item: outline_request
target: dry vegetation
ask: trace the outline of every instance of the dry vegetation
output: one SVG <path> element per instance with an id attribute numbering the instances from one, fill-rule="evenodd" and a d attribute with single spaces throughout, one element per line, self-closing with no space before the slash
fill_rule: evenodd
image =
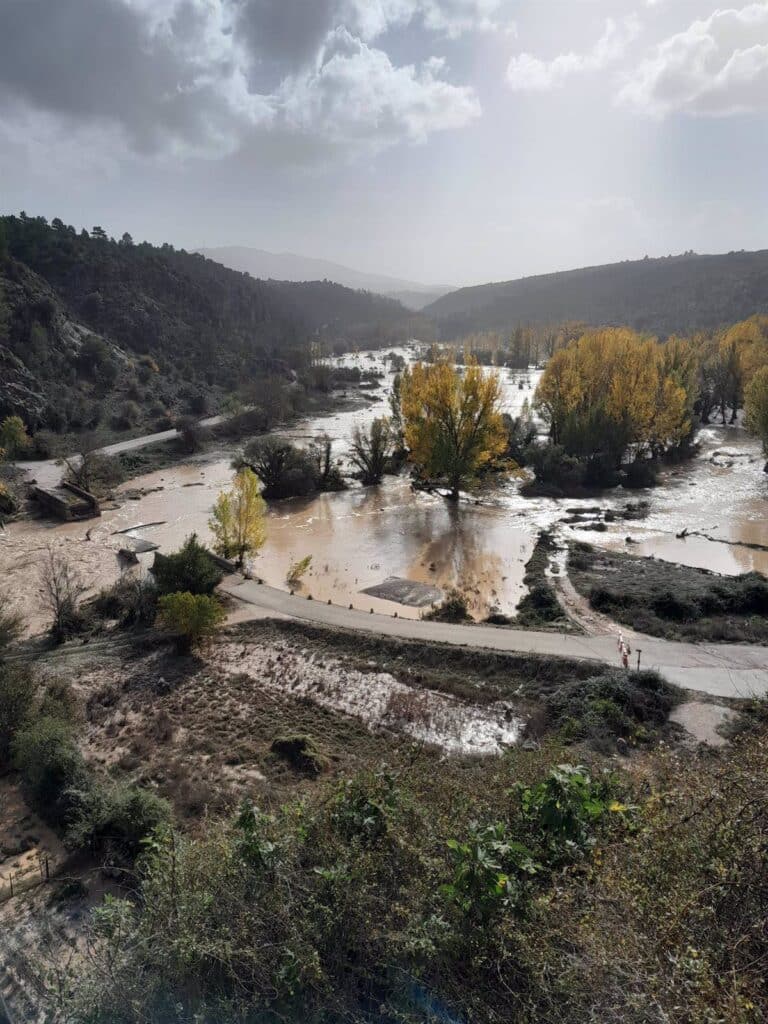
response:
<path id="1" fill-rule="evenodd" d="M 723 576 L 709 571 L 649 558 L 641 558 L 620 552 L 602 551 L 583 543 L 571 544 L 568 562 L 569 575 L 577 590 L 590 601 L 592 608 L 640 632 L 673 640 L 762 643 L 768 641 L 768 584 L 761 574 L 753 573 L 736 576 Z"/>

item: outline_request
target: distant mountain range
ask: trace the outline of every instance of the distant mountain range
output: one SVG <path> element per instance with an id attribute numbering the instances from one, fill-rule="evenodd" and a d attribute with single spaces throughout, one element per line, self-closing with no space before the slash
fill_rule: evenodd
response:
<path id="1" fill-rule="evenodd" d="M 568 320 L 594 325 L 625 325 L 662 336 L 718 327 L 760 313 L 768 313 L 768 249 L 755 252 L 733 252 L 722 255 L 684 255 L 619 263 L 543 275 L 461 289 L 445 295 L 423 309 L 423 314 L 435 320 L 442 338 L 451 340 L 479 330 L 508 330 L 523 324 L 556 324 Z"/>
<path id="2" fill-rule="evenodd" d="M 329 261 L 288 253 L 278 254 L 254 248 L 236 246 L 197 249 L 201 254 L 232 269 L 248 273 L 256 279 L 301 282 L 328 280 L 354 289 L 362 289 L 393 298 L 412 310 L 419 310 L 452 289 L 448 287 L 431 286 L 385 275 L 367 273 Z"/>

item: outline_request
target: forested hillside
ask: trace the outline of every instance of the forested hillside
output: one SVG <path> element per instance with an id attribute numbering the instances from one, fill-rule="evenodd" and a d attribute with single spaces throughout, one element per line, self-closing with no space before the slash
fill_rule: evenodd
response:
<path id="1" fill-rule="evenodd" d="M 462 289 L 442 297 L 425 309 L 425 314 L 437 320 L 442 338 L 451 339 L 479 330 L 509 330 L 520 324 L 552 324 L 572 320 L 597 325 L 626 325 L 661 336 L 723 326 L 768 311 L 768 249 L 757 252 L 736 252 L 725 255 L 699 256 L 694 254 L 593 267 Z"/>
<path id="2" fill-rule="evenodd" d="M 154 404 L 157 412 L 203 412 L 213 399 L 265 374 L 288 374 L 308 364 L 310 341 L 323 340 L 329 348 L 407 339 L 414 327 L 411 315 L 398 302 L 324 282 L 307 285 L 258 281 L 199 256 L 165 245 L 135 244 L 128 234 L 116 242 L 98 227 L 81 233 L 57 220 L 21 216 L 0 219 L 0 416 L 18 412 L 30 426 L 60 430 L 93 428 L 110 396 L 138 405 L 143 414 Z"/>

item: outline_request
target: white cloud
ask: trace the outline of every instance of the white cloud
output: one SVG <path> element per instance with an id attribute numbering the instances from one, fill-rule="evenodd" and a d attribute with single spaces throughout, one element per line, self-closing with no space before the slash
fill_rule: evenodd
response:
<path id="1" fill-rule="evenodd" d="M 768 2 L 760 2 L 714 12 L 709 18 L 693 22 L 686 30 L 669 38 L 658 45 L 653 55 L 644 60 L 628 78 L 618 95 L 618 102 L 654 116 L 662 117 L 676 111 L 715 116 L 768 109 Z"/>
<path id="2" fill-rule="evenodd" d="M 497 30 L 502 27 L 499 18 L 507 4 L 507 0 L 348 0 L 355 22 L 365 40 L 374 39 L 391 28 L 405 26 L 420 20 L 427 30 L 444 35 L 454 39 L 468 32 Z"/>
<path id="3" fill-rule="evenodd" d="M 619 22 L 607 18 L 603 34 L 590 50 L 581 54 L 573 52 L 561 54 L 550 60 L 545 60 L 527 53 L 521 53 L 510 60 L 507 70 L 507 82 L 515 91 L 545 91 L 562 86 L 567 79 L 575 75 L 598 72 L 618 62 L 625 54 L 627 48 L 640 32 L 640 25 L 637 17 L 631 16 Z"/>
<path id="4" fill-rule="evenodd" d="M 332 142 L 346 144 L 367 141 L 378 147 L 402 140 L 421 142 L 433 131 L 460 127 L 480 115 L 479 102 L 471 88 L 452 85 L 440 78 L 445 63 L 439 58 L 428 59 L 419 69 L 411 65 L 396 68 L 384 51 L 371 47 L 341 27 L 330 35 L 313 70 L 285 80 L 279 91 L 278 104 L 286 128 L 304 133 L 315 133 Z"/>

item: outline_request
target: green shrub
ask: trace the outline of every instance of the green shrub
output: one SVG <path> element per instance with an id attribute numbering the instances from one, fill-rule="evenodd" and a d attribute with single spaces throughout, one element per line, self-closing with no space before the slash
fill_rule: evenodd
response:
<path id="1" fill-rule="evenodd" d="M 662 618 L 677 622 L 690 622 L 696 620 L 700 615 L 698 604 L 693 600 L 678 596 L 670 591 L 664 591 L 653 599 L 651 603 L 652 609 L 656 615 Z"/>
<path id="2" fill-rule="evenodd" d="M 0 771 L 9 765 L 11 754 L 11 744 L 18 731 L 26 725 L 33 713 L 37 688 L 35 681 L 28 670 L 0 664 Z"/>
<path id="3" fill-rule="evenodd" d="M 452 881 L 442 886 L 441 893 L 467 916 L 482 919 L 488 918 L 496 910 L 516 911 L 522 907 L 530 891 L 529 878 L 542 869 L 526 846 L 510 838 L 506 824 L 500 822 L 482 827 L 475 822 L 470 825 L 468 838 L 461 841 L 452 838 L 447 844 L 452 856 L 454 869 Z"/>
<path id="4" fill-rule="evenodd" d="M 224 575 L 212 558 L 207 548 L 198 541 L 197 536 L 194 532 L 188 537 L 179 551 L 168 555 L 156 553 L 151 571 L 161 595 L 183 592 L 199 595 L 211 595 L 222 579 Z"/>
<path id="5" fill-rule="evenodd" d="M 171 809 L 168 802 L 149 790 L 123 783 L 110 785 L 92 784 L 73 796 L 72 822 L 67 831 L 67 839 L 70 846 L 77 848 L 89 847 L 113 852 L 132 860 L 140 853 L 143 841 L 159 827 L 171 823 Z"/>
<path id="6" fill-rule="evenodd" d="M 608 669 L 601 674 L 585 680 L 574 680 L 564 683 L 555 691 L 544 698 L 545 710 L 549 721 L 555 728 L 566 729 L 569 739 L 588 739 L 597 744 L 620 737 L 627 739 L 635 738 L 639 726 L 657 728 L 665 723 L 672 708 L 679 702 L 680 692 L 654 671 L 629 672 L 621 669 Z"/>
<path id="7" fill-rule="evenodd" d="M 187 652 L 213 634 L 225 619 L 225 611 L 216 599 L 207 595 L 197 595 L 187 592 L 164 595 L 159 599 L 160 620 L 163 626 L 176 635 L 177 645 L 181 652 Z"/>
<path id="8" fill-rule="evenodd" d="M 57 718 L 42 717 L 29 724 L 15 735 L 11 745 L 13 765 L 20 772 L 24 787 L 32 803 L 51 824 L 59 825 L 67 823 L 72 811 L 72 793 L 86 789 L 88 782 L 87 771 L 82 757 L 74 741 L 71 725 Z"/>
<path id="9" fill-rule="evenodd" d="M 547 583 L 541 583 L 533 586 L 529 593 L 524 596 L 518 605 L 517 614 L 518 621 L 522 624 L 547 622 L 556 621 L 563 618 L 563 612 L 552 587 Z"/>
<path id="10" fill-rule="evenodd" d="M 527 826 L 530 840 L 541 860 L 552 867 L 584 855 L 595 843 L 597 825 L 611 808 L 609 783 L 606 779 L 592 780 L 588 768 L 564 764 L 552 769 L 543 781 L 531 787 L 518 785 L 513 792 L 518 797 L 524 822 Z"/>
<path id="11" fill-rule="evenodd" d="M 458 588 L 453 588 L 446 595 L 443 601 L 424 616 L 425 620 L 455 623 L 465 622 L 471 619 L 465 595 Z"/>

